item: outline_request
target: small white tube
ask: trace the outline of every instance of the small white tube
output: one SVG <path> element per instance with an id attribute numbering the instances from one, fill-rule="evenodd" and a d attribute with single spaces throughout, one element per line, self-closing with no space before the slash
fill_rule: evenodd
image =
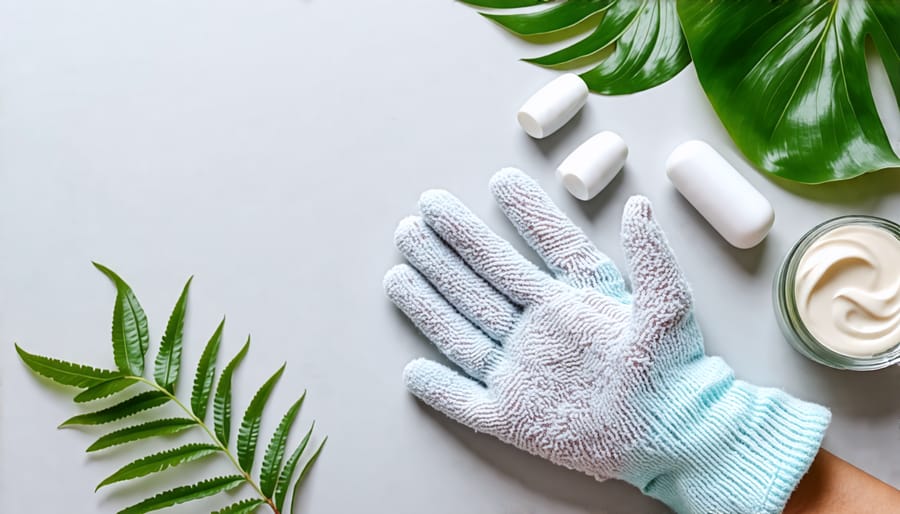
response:
<path id="1" fill-rule="evenodd" d="M 603 131 L 593 136 L 575 149 L 557 168 L 557 176 L 572 195 L 581 200 L 589 200 L 594 197 L 608 185 L 617 175 L 623 167 L 628 155 L 628 149 L 624 140 L 616 133 L 609 131 Z"/>
<path id="2" fill-rule="evenodd" d="M 724 239 L 737 248 L 746 249 L 757 245 L 765 238 L 774 222 L 774 211 L 769 201 L 714 149 L 704 141 L 692 140 L 681 144 L 673 150 L 666 162 L 666 173 L 671 182 Z"/>
<path id="3" fill-rule="evenodd" d="M 525 132 L 532 137 L 539 139 L 546 137 L 557 131 L 577 113 L 585 105 L 588 95 L 588 86 L 577 74 L 567 73 L 553 80 L 531 96 L 519 110 L 517 116 L 517 120 Z"/>

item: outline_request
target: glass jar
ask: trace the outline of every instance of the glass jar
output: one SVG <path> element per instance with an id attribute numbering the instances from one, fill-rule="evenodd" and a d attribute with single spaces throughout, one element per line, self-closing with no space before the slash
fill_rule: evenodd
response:
<path id="1" fill-rule="evenodd" d="M 826 221 L 815 227 L 801 237 L 786 256 L 774 281 L 774 304 L 780 327 L 791 345 L 799 352 L 813 361 L 838 369 L 864 371 L 881 369 L 900 362 L 900 339 L 893 347 L 875 355 L 862 357 L 845 355 L 832 350 L 813 336 L 802 321 L 798 308 L 795 294 L 796 288 L 795 282 L 799 263 L 809 247 L 820 237 L 834 229 L 853 224 L 862 224 L 887 231 L 900 241 L 900 225 L 886 219 L 870 216 L 856 215 L 840 216 Z"/>

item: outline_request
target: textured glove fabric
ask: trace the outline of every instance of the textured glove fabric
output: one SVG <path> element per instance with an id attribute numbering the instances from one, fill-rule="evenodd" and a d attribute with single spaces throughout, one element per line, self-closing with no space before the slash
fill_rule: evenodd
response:
<path id="1" fill-rule="evenodd" d="M 541 270 L 493 232 L 449 192 L 434 190 L 423 193 L 419 203 L 421 215 L 401 221 L 394 242 L 409 263 L 393 267 L 384 278 L 387 295 L 464 374 L 423 358 L 411 362 L 404 370 L 405 385 L 421 400 L 459 422 L 556 463 L 601 479 L 622 478 L 681 513 L 779 513 L 817 452 L 831 414 L 823 407 L 795 399 L 780 390 L 757 387 L 735 379 L 731 370 L 720 358 L 705 356 L 700 330 L 693 317 L 690 290 L 645 197 L 631 197 L 624 209 L 621 238 L 631 277 L 631 293 L 614 264 L 556 207 L 534 181 L 518 170 L 504 169 L 493 176 L 489 187 L 503 211 L 551 272 Z"/>

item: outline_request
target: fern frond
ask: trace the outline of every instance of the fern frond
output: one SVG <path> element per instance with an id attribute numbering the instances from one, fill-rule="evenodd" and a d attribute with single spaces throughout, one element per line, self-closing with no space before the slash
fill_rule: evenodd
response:
<path id="1" fill-rule="evenodd" d="M 118 377 L 101 383 L 91 387 L 83 391 L 74 397 L 75 403 L 83 403 L 105 398 L 122 391 L 130 387 L 139 381 L 133 377 Z"/>
<path id="2" fill-rule="evenodd" d="M 102 435 L 86 451 L 93 452 L 150 438 L 176 434 L 196 426 L 209 436 L 210 441 L 184 444 L 137 459 L 121 467 L 98 484 L 97 489 L 150 475 L 216 454 L 226 456 L 237 472 L 164 491 L 122 510 L 118 514 L 142 514 L 227 491 L 246 483 L 261 497 L 234 501 L 218 514 L 250 514 L 264 504 L 275 514 L 281 513 L 289 488 L 295 491 L 317 458 L 324 442 L 317 448 L 292 484 L 291 479 L 309 443 L 314 423 L 285 463 L 287 440 L 306 396 L 305 391 L 285 413 L 268 443 L 261 465 L 259 482 L 253 479 L 252 470 L 259 441 L 263 413 L 274 389 L 284 372 L 284 364 L 259 387 L 243 415 L 238 432 L 235 453 L 228 446 L 231 429 L 233 376 L 249 351 L 250 337 L 224 368 L 213 391 L 224 326 L 224 317 L 204 348 L 196 369 L 189 403 L 175 396 L 175 392 L 181 369 L 188 296 L 193 278 L 187 280 L 169 318 L 154 365 L 153 378 L 143 377 L 149 343 L 147 317 L 132 290 L 115 272 L 96 262 L 95 267 L 110 279 L 117 289 L 112 323 L 113 352 L 117 370 L 101 369 L 29 353 L 15 344 L 16 350 L 23 362 L 33 371 L 58 383 L 82 389 L 74 398 L 78 404 L 115 396 L 140 382 L 142 389 L 111 406 L 70 417 L 59 426 L 107 424 L 170 403 L 183 411 L 183 417 L 170 417 L 137 422 Z M 211 395 L 213 407 L 212 423 L 205 422 Z"/>
<path id="3" fill-rule="evenodd" d="M 186 305 L 188 292 L 193 276 L 186 283 L 169 319 L 166 329 L 161 341 L 159 351 L 155 363 L 154 376 L 157 384 L 170 392 L 174 393 L 180 369 L 184 323 L 186 314 Z"/>
<path id="4" fill-rule="evenodd" d="M 215 366 L 225 321 L 223 318 L 205 347 L 197 367 L 195 378 L 192 390 L 191 405 L 192 410 L 195 416 L 202 421 L 205 419 L 215 374 Z"/>
<path id="5" fill-rule="evenodd" d="M 175 505 L 211 496 L 240 486 L 246 479 L 241 475 L 229 475 L 206 480 L 190 485 L 179 487 L 165 491 L 143 501 L 119 511 L 119 514 L 143 514 Z"/>
<path id="6" fill-rule="evenodd" d="M 99 438 L 92 445 L 87 448 L 86 452 L 92 452 L 119 445 L 152 437 L 174 434 L 195 426 L 198 426 L 196 422 L 187 418 L 168 418 L 131 426 L 114 431 Z"/>
<path id="7" fill-rule="evenodd" d="M 278 475 L 284 456 L 286 448 L 287 437 L 305 398 L 305 391 L 298 400 L 290 408 L 283 417 L 275 431 L 265 453 L 260 473 L 260 486 L 262 491 L 265 496 L 270 497 L 274 492 L 278 479 Z"/>
<path id="8" fill-rule="evenodd" d="M 60 427 L 75 425 L 98 425 L 112 422 L 164 404 L 169 401 L 169 397 L 164 393 L 160 391 L 148 391 L 139 394 L 110 407 L 98 411 L 74 416 L 63 422 Z"/>
<path id="9" fill-rule="evenodd" d="M 114 359 L 120 371 L 136 376 L 142 376 L 144 368 L 144 356 L 149 346 L 149 339 L 147 318 L 131 287 L 114 272 L 101 264 L 94 262 L 94 266 L 108 277 L 114 284 L 117 290 L 112 323 L 112 335 Z"/>
<path id="10" fill-rule="evenodd" d="M 24 363 L 33 371 L 38 374 L 61 384 L 81 388 L 88 388 L 96 386 L 108 380 L 121 376 L 121 372 L 101 369 L 48 357 L 32 354 L 26 351 L 16 344 L 15 349 Z"/>
<path id="11" fill-rule="evenodd" d="M 259 435 L 262 413 L 273 388 L 283 373 L 285 368 L 284 363 L 258 390 L 247 407 L 240 426 L 237 441 L 237 451 L 239 463 L 244 471 L 250 474 L 253 464 Z"/>
<path id="12" fill-rule="evenodd" d="M 197 443 L 192 443 L 186 445 L 156 453 L 136 460 L 124 466 L 102 481 L 95 490 L 111 484 L 136 478 L 159 472 L 186 462 L 194 461 L 221 451 L 220 447 L 214 445 Z"/>
<path id="13" fill-rule="evenodd" d="M 214 410 L 213 412 L 215 432 L 217 437 L 223 445 L 227 446 L 229 442 L 231 418 L 231 385 L 233 372 L 240 363 L 248 351 L 250 343 L 249 335 L 247 341 L 238 353 L 225 367 L 220 377 L 217 385 L 213 404 Z"/>

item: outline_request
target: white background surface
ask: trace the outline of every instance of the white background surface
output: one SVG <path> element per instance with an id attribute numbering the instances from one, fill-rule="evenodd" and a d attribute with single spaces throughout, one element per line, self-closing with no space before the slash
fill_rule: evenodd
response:
<path id="1" fill-rule="evenodd" d="M 0 402 L 0 512 L 111 512 L 160 489 L 187 481 L 181 473 L 93 493 L 94 484 L 141 451 L 133 446 L 87 457 L 82 451 L 100 432 L 54 427 L 79 409 L 68 401 L 72 394 L 33 377 L 13 354 L 13 340 L 34 352 L 112 367 L 108 327 L 115 290 L 89 263 L 103 261 L 130 281 L 148 313 L 155 346 L 184 279 L 194 273 L 184 359 L 189 375 L 220 316 L 228 315 L 220 363 L 233 354 L 249 331 L 255 343 L 236 377 L 236 410 L 241 413 L 253 391 L 283 360 L 290 362 L 263 422 L 265 438 L 301 389 L 310 390 L 300 422 L 315 420 L 330 442 L 303 490 L 300 512 L 651 513 L 667 511 L 625 484 L 595 482 L 460 427 L 416 403 L 403 389 L 399 373 L 408 359 L 437 353 L 383 297 L 380 277 L 399 259 L 391 243 L 395 222 L 413 212 L 419 192 L 440 186 L 455 192 L 504 236 L 515 236 L 486 191 L 489 175 L 502 166 L 517 165 L 537 178 L 560 204 L 618 263 L 623 262 L 617 239 L 621 206 L 631 193 L 649 196 L 692 283 L 709 353 L 723 355 L 741 378 L 828 405 L 835 415 L 824 446 L 895 486 L 900 486 L 900 369 L 863 374 L 832 371 L 807 361 L 789 348 L 777 329 L 769 295 L 774 272 L 789 246 L 812 225 L 838 214 L 867 213 L 900 219 L 900 174 L 895 169 L 843 184 L 809 187 L 778 185 L 751 169 L 736 151 L 701 93 L 692 66 L 663 87 L 628 97 L 592 97 L 581 115 L 558 134 L 540 143 L 526 137 L 514 122 L 515 108 L 555 73 L 516 61 L 543 51 L 510 37 L 463 5 L 444 0 L 421 1 L 202 0 L 2 0 L 0 9 Z M 708 140 L 772 200 L 778 216 L 768 241 L 751 251 L 733 250 L 711 230 L 665 180 L 662 167 L 669 150 L 688 137 Z M 603 128 L 621 133 L 632 150 L 625 171 L 597 199 L 582 204 L 566 194 L 551 171 L 579 143 Z M 229 469 L 216 459 L 184 466 L 198 476 Z M 177 509 L 198 513 L 223 505 L 221 498 Z M 888 116 L 895 141 L 900 120 L 895 109 Z"/>

